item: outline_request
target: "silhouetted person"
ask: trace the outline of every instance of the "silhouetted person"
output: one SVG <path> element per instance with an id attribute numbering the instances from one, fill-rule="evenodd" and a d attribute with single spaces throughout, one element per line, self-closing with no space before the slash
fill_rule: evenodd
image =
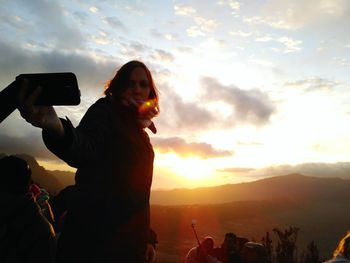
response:
<path id="1" fill-rule="evenodd" d="M 11 262 L 21 263 L 34 262 L 54 262 L 56 247 L 55 235 L 51 225 L 41 213 L 41 210 L 29 190 L 29 186 L 31 177 L 31 171 L 26 161 L 14 156 L 6 156 L 0 159 L 0 218 L 0 262 L 4 263 Z"/>
<path id="2" fill-rule="evenodd" d="M 348 231 L 346 235 L 339 241 L 338 245 L 333 254 L 333 259 L 323 262 L 326 263 L 350 263 L 350 231 Z"/>
<path id="3" fill-rule="evenodd" d="M 52 209 L 53 216 L 55 219 L 55 221 L 53 225 L 57 236 L 59 236 L 61 232 L 67 213 L 68 208 L 70 203 L 75 201 L 74 200 L 75 192 L 76 187 L 74 185 L 71 185 L 67 186 L 63 189 L 56 195 L 52 197 L 49 201 L 50 205 Z"/>
<path id="4" fill-rule="evenodd" d="M 186 256 L 185 263 L 222 263 L 213 255 L 214 249 L 214 241 L 212 237 L 207 236 L 203 239 L 199 245 L 190 249 Z"/>
<path id="5" fill-rule="evenodd" d="M 249 242 L 245 243 L 242 249 L 241 254 L 242 262 L 245 263 L 266 263 L 268 262 L 267 253 L 265 248 L 262 244 L 254 242 Z"/>
<path id="6" fill-rule="evenodd" d="M 76 128 L 69 120 L 58 118 L 56 112 L 52 106 L 43 106 L 35 105 L 35 101 L 40 93 L 40 88 L 36 89 L 29 97 L 26 96 L 27 84 L 23 81 L 19 99 L 19 109 L 22 117 L 34 126 L 42 128 L 44 142 L 48 149 L 71 166 L 77 168 L 75 179 L 75 196 L 68 204 L 67 212 L 58 243 L 58 262 L 124 262 L 143 263 L 154 258 L 155 250 L 152 245 L 150 225 L 150 195 L 153 173 L 154 152 L 146 128 L 156 132 L 152 119 L 159 113 L 158 94 L 151 73 L 144 63 L 137 61 L 130 61 L 120 68 L 112 80 L 108 82 L 105 92 L 105 96 L 99 99 L 89 108 Z"/>
<path id="7" fill-rule="evenodd" d="M 238 242 L 237 237 L 234 233 L 229 232 L 225 234 L 225 237 L 223 242 L 219 248 L 214 248 L 214 253 L 215 257 L 219 259 L 222 263 L 240 263 L 242 262 L 239 254 L 238 246 Z"/>

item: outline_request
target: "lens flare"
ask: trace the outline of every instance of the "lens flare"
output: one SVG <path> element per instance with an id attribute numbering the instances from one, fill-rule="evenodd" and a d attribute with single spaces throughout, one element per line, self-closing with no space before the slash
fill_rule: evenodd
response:
<path id="1" fill-rule="evenodd" d="M 151 99 L 146 101 L 140 106 L 138 110 L 139 110 L 140 113 L 144 113 L 150 110 L 155 107 L 156 107 L 157 103 L 157 99 L 153 98 L 155 99 Z"/>

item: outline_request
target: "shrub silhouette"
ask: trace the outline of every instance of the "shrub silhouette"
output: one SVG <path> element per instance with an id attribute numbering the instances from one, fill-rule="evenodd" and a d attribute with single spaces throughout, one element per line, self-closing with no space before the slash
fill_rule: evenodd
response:
<path id="1" fill-rule="evenodd" d="M 266 250 L 268 257 L 268 262 L 271 263 L 320 263 L 324 261 L 320 260 L 319 253 L 317 246 L 313 240 L 308 244 L 305 250 L 303 249 L 299 258 L 297 252 L 300 251 L 296 245 L 298 234 L 300 229 L 296 227 L 290 226 L 288 229 L 282 230 L 275 228 L 272 230 L 276 237 L 275 246 L 269 231 L 267 231 L 265 235 L 261 240 L 261 242 L 264 246 Z"/>

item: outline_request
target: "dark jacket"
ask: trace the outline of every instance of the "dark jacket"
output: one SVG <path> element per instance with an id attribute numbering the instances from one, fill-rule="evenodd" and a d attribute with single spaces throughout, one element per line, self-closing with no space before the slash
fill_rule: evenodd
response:
<path id="1" fill-rule="evenodd" d="M 88 109 L 77 128 L 73 127 L 69 121 L 63 120 L 66 135 L 63 141 L 54 140 L 44 130 L 43 138 L 47 147 L 60 158 L 77 169 L 75 178 L 76 186 L 68 207 L 68 211 L 59 241 L 58 253 L 65 259 L 69 259 L 75 262 L 121 262 L 121 256 L 125 257 L 124 262 L 142 262 L 150 229 L 149 199 L 152 180 L 154 153 L 148 135 L 136 122 L 136 113 L 133 109 L 116 104 L 112 99 L 106 97 L 100 99 Z"/>
<path id="2" fill-rule="evenodd" d="M 49 262 L 54 262 L 55 257 L 56 245 L 55 234 L 51 225 L 41 213 L 39 207 L 30 196 L 32 195 L 18 196 L 0 193 L 0 262 L 5 263 Z"/>

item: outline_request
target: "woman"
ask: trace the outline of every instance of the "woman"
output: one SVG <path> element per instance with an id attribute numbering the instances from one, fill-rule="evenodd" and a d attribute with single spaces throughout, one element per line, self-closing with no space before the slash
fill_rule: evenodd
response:
<path id="1" fill-rule="evenodd" d="M 107 85 L 105 92 L 105 97 L 101 98 L 90 107 L 76 128 L 67 120 L 58 118 L 53 107 L 35 106 L 35 100 L 40 92 L 40 87 L 24 101 L 26 86 L 24 82 L 20 99 L 20 111 L 22 116 L 33 125 L 42 128 L 43 140 L 48 149 L 70 165 L 77 168 L 75 179 L 75 189 L 68 206 L 65 221 L 58 244 L 58 262 L 150 262 L 155 254 L 154 241 L 150 240 L 150 211 L 149 201 L 153 170 L 154 152 L 148 136 L 144 129 L 148 127 L 155 132 L 152 120 L 159 112 L 158 99 L 158 93 L 149 70 L 144 63 L 137 61 L 130 61 L 121 67 L 113 78 Z"/>

